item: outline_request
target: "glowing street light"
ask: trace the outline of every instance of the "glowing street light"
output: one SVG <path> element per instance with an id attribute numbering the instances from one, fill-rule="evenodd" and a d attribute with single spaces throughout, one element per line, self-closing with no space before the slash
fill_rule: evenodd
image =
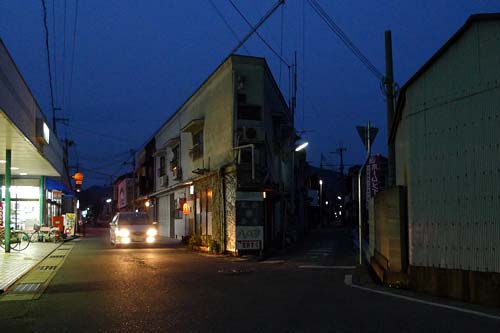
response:
<path id="1" fill-rule="evenodd" d="M 305 142 L 301 144 L 297 147 L 295 149 L 296 152 L 300 151 L 308 146 L 308 142 Z"/>

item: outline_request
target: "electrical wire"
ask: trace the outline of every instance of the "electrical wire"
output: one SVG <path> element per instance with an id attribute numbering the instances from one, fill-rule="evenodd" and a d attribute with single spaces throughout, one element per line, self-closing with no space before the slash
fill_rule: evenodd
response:
<path id="1" fill-rule="evenodd" d="M 284 27 L 284 4 L 281 9 L 281 22 L 280 41 L 280 54 L 282 57 L 283 51 L 283 45 Z M 279 72 L 279 77 L 278 86 L 281 86 L 282 72 L 282 64 L 280 61 Z"/>
<path id="2" fill-rule="evenodd" d="M 260 34 L 257 30 L 255 33 L 259 38 L 280 60 L 290 68 L 291 67 L 287 61 L 276 51 L 274 49 Z M 249 26 L 253 29 L 254 27 L 252 24 L 239 9 L 232 0 L 228 0 L 232 6 L 239 14 Z"/>
<path id="3" fill-rule="evenodd" d="M 66 63 L 66 36 L 66 29 L 67 9 L 67 0 L 65 0 L 64 3 L 63 34 L 63 60 L 62 58 L 63 64 L 62 85 L 63 89 L 62 98 L 62 104 L 63 114 L 64 116 L 65 106 L 65 91 L 66 93 L 65 84 Z"/>
<path id="4" fill-rule="evenodd" d="M 78 0 L 76 0 L 75 5 L 75 14 L 73 30 L 73 41 L 72 45 L 71 58 L 70 73 L 69 77 L 68 94 L 68 110 L 72 112 L 72 90 L 73 78 L 74 62 L 75 56 L 76 40 L 77 32 L 78 10 Z"/>
<path id="5" fill-rule="evenodd" d="M 70 127 L 74 129 L 86 132 L 91 133 L 98 136 L 109 139 L 118 141 L 119 142 L 123 142 L 125 141 L 130 142 L 134 142 L 131 140 L 127 140 L 126 138 L 122 137 L 116 137 L 105 134 L 100 133 L 95 131 L 80 127 L 79 127 L 72 125 L 68 125 L 68 127 Z"/>
<path id="6" fill-rule="evenodd" d="M 44 27 L 45 33 L 45 43 L 47 55 L 47 60 L 49 75 L 49 82 L 50 92 L 51 102 L 52 112 L 55 113 L 54 96 L 53 90 L 52 75 L 50 56 L 49 38 L 49 34 L 47 22 L 47 10 L 45 0 L 41 0 L 42 5 L 43 9 Z"/>
<path id="7" fill-rule="evenodd" d="M 58 98 L 57 85 L 58 87 L 57 62 L 57 46 L 56 25 L 56 19 L 55 4 L 55 0 L 52 0 L 52 32 L 53 50 L 52 54 L 53 58 L 54 78 L 54 97 L 57 105 Z"/>
<path id="8" fill-rule="evenodd" d="M 379 81 L 384 81 L 384 76 L 368 59 L 360 50 L 349 38 L 342 30 L 333 20 L 319 4 L 316 0 L 308 0 L 308 2 L 314 10 L 323 20 L 328 26 L 339 38 L 344 44 L 368 69 Z"/>
<path id="9" fill-rule="evenodd" d="M 231 32 L 236 39 L 237 41 L 241 43 L 241 39 L 240 39 L 235 31 L 228 22 L 215 4 L 212 0 L 209 0 L 209 1 L 211 5 L 214 9 L 218 15 L 222 20 L 225 24 L 226 26 Z M 249 55 L 250 53 L 247 47 L 245 46 L 243 46 L 243 47 Z"/>

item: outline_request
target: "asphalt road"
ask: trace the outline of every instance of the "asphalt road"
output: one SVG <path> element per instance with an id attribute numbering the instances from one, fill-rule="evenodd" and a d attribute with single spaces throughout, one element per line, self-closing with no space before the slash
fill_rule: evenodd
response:
<path id="1" fill-rule="evenodd" d="M 274 258 L 262 262 L 249 258 L 235 258 L 198 254 L 177 246 L 163 246 L 155 248 L 114 249 L 108 244 L 107 229 L 92 229 L 75 246 L 65 262 L 41 297 L 34 301 L 0 302 L 0 332 L 25 332 L 244 332 L 500 332 L 500 320 L 396 298 L 350 287 L 344 283 L 345 275 L 352 273 L 351 269 L 299 268 L 308 265 L 345 265 L 346 255 L 339 255 L 339 240 L 334 237 L 307 243 L 305 248 L 295 251 L 291 255 Z"/>

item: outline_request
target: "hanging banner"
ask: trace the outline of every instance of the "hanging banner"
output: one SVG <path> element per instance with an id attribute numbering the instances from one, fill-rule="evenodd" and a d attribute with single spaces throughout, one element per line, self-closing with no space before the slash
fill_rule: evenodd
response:
<path id="1" fill-rule="evenodd" d="M 0 226 L 3 226 L 4 221 L 3 218 L 3 203 L 0 199 Z"/>

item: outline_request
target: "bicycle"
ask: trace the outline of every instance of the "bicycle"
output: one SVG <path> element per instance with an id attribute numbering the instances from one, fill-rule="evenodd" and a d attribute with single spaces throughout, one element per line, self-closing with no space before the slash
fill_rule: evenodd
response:
<path id="1" fill-rule="evenodd" d="M 10 249 L 17 251 L 23 251 L 29 246 L 30 242 L 30 236 L 26 233 L 24 231 L 16 230 L 11 230 L 10 243 Z M 5 230 L 3 229 L 1 230 L 0 231 L 0 246 L 1 248 L 5 248 Z"/>
<path id="2" fill-rule="evenodd" d="M 32 232 L 26 232 L 29 236 L 30 240 L 30 242 L 56 242 L 58 239 L 59 234 L 58 229 L 49 227 L 41 227 L 38 225 L 36 223 L 33 227 Z"/>

